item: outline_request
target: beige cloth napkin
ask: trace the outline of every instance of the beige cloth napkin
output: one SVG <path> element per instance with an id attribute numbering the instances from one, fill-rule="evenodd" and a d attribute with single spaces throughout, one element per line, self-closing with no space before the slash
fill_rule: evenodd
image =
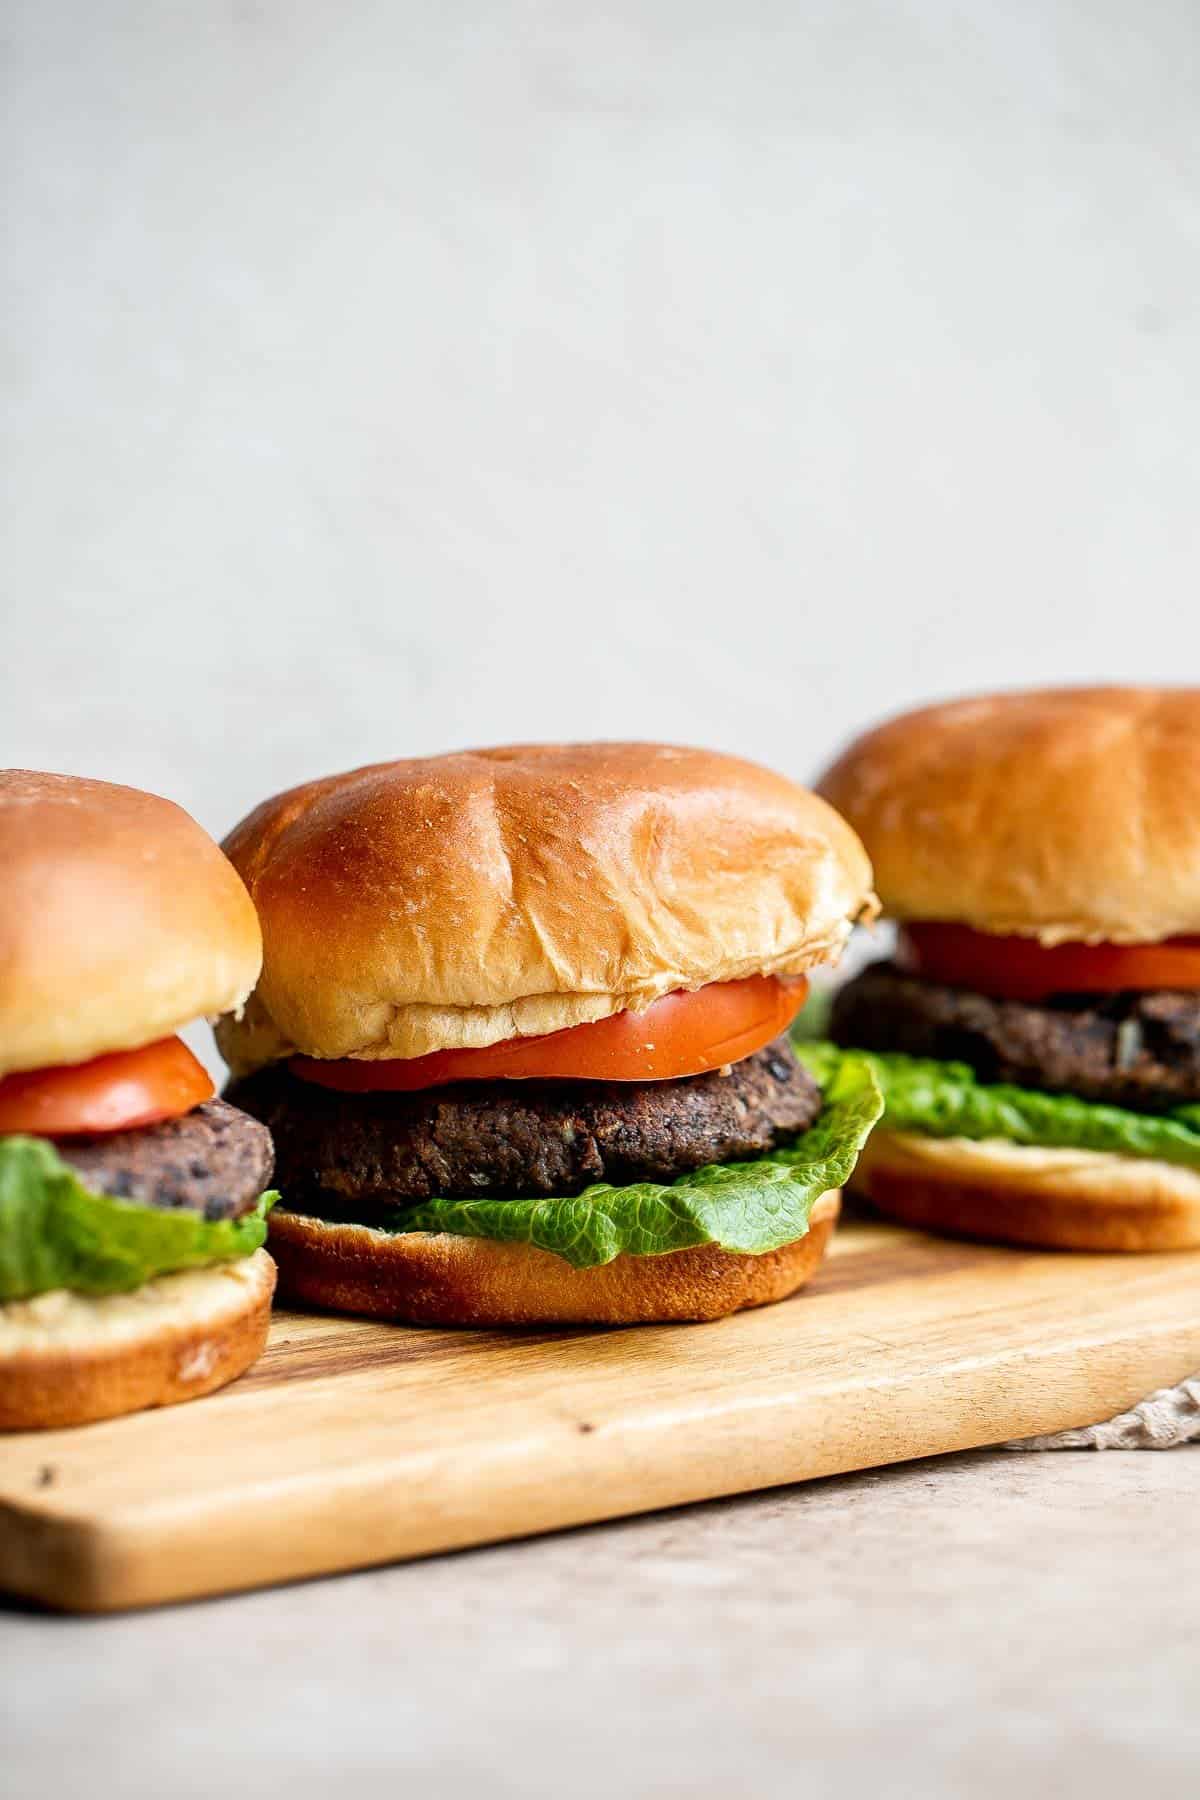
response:
<path id="1" fill-rule="evenodd" d="M 1174 1387 L 1157 1391 L 1130 1410 L 1105 1423 L 1009 1442 L 1004 1447 L 1017 1450 L 1104 1449 L 1168 1449 L 1200 1441 L 1200 1379 L 1199 1375 Z"/>

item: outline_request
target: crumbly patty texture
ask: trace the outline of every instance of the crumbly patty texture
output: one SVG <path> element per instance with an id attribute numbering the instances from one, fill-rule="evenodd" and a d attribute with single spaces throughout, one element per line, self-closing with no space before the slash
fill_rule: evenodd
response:
<path id="1" fill-rule="evenodd" d="M 1110 995 L 1061 995 L 1039 1004 L 995 999 L 911 976 L 889 963 L 871 966 L 840 991 L 834 1005 L 832 1035 L 840 1044 L 968 1063 L 983 1081 L 1011 1083 L 1141 1110 L 1153 1110 L 1200 1101 L 1200 994 L 1168 991 Z"/>
<path id="2" fill-rule="evenodd" d="M 275 1139 L 279 1182 L 287 1207 L 308 1207 L 335 1215 L 363 1202 L 419 1201 L 436 1196 L 503 1196 L 570 1195 L 595 1182 L 667 1181 L 687 1169 L 760 1155 L 809 1126 L 821 1110 L 820 1090 L 798 1063 L 785 1038 L 780 1038 L 727 1071 L 666 1082 L 504 1081 L 450 1086 L 412 1094 L 347 1095 L 304 1082 L 277 1065 L 231 1086 L 233 1100 L 268 1125 Z"/>
<path id="3" fill-rule="evenodd" d="M 274 1160 L 270 1134 L 262 1123 L 221 1099 L 210 1100 L 178 1118 L 154 1125 L 94 1138 L 56 1139 L 55 1150 L 91 1191 L 165 1208 L 186 1208 L 212 1221 L 236 1218 L 250 1211 L 271 1180 Z"/>

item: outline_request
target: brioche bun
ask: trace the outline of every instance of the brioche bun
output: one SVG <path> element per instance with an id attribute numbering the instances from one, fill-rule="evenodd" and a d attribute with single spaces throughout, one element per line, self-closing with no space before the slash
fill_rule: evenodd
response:
<path id="1" fill-rule="evenodd" d="M 989 933 L 1026 935 L 1042 942 L 1150 942 L 1200 931 L 1200 689 L 1108 688 L 1001 694 L 931 706 L 898 717 L 855 740 L 824 775 L 818 788 L 860 834 L 872 859 L 884 909 L 897 920 L 957 922 Z"/>
<path id="2" fill-rule="evenodd" d="M 159 1277 L 128 1293 L 91 1297 L 58 1290 L 0 1306 L 0 1430 L 20 1430 L 64 1427 L 197 1398 L 229 1383 L 258 1359 L 266 1340 L 276 1270 L 270 1257 L 261 1249 L 245 1259 Z"/>
<path id="3" fill-rule="evenodd" d="M 188 814 L 165 799 L 122 786 L 55 774 L 0 770 L 0 862 L 4 886 L 0 918 L 0 1073 L 85 1061 L 104 1052 L 140 1047 L 199 1017 L 239 1007 L 254 984 L 261 962 L 261 936 L 253 907 L 240 879 L 214 842 Z"/>
<path id="4" fill-rule="evenodd" d="M 220 1050 L 238 1074 L 295 1052 L 326 1058 L 404 1058 L 547 1033 L 626 1010 L 640 1011 L 666 993 L 761 973 L 795 974 L 838 956 L 857 917 L 873 908 L 870 867 L 856 836 L 827 804 L 784 778 L 730 756 L 655 745 L 600 743 L 509 747 L 380 764 L 310 783 L 263 803 L 231 833 L 224 846 L 256 903 L 265 937 L 263 973 L 245 1014 L 218 1027 Z"/>
<path id="5" fill-rule="evenodd" d="M 1163 1162 L 1074 1149 L 1038 1148 L 960 1138 L 940 1139 L 876 1129 L 855 1170 L 854 1186 L 888 1216 L 913 1227 L 979 1239 L 1076 1251 L 1119 1252 L 1173 1251 L 1200 1248 L 1200 1172 Z"/>
<path id="6" fill-rule="evenodd" d="M 839 1214 L 840 1194 L 830 1190 L 814 1203 L 807 1235 L 778 1250 L 755 1257 L 706 1246 L 654 1256 L 620 1255 L 607 1264 L 577 1270 L 553 1253 L 528 1245 L 430 1232 L 386 1233 L 363 1225 L 330 1222 L 276 1208 L 271 1217 L 271 1249 L 279 1266 L 281 1295 L 307 1305 L 417 1324 L 482 1327 L 582 1324 L 620 1325 L 672 1321 L 705 1321 L 784 1299 L 806 1283 L 820 1264 Z"/>

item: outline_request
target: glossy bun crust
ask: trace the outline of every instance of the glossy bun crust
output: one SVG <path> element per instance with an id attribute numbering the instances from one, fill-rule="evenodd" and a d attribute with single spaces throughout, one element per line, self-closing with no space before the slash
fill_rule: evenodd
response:
<path id="1" fill-rule="evenodd" d="M 261 959 L 261 937 L 254 909 L 239 877 L 214 842 L 188 814 L 168 800 L 122 786 L 60 775 L 10 769 L 0 772 L 0 1073 L 84 1061 L 104 1052 L 142 1046 L 196 1019 L 236 1008 L 256 981 Z"/>
<path id="2" fill-rule="evenodd" d="M 234 830 L 224 845 L 258 907 L 264 935 L 263 975 L 242 1020 L 226 1020 L 217 1034 L 224 1056 L 239 1073 L 297 1051 L 320 1057 L 396 1058 L 539 1035 L 629 1009 L 639 1011 L 667 992 L 762 972 L 797 973 L 838 957 L 855 919 L 873 907 L 870 867 L 857 838 L 828 805 L 791 781 L 733 757 L 656 745 L 603 743 L 505 748 L 381 764 L 307 784 L 264 803 Z"/>
<path id="3" fill-rule="evenodd" d="M 859 832 L 873 863 L 884 910 L 899 920 L 951 921 L 986 932 L 1024 934 L 1047 944 L 1068 941 L 1147 942 L 1200 931 L 1200 689 L 1111 688 L 999 694 L 926 707 L 891 720 L 854 741 L 825 774 L 818 788 Z"/>
<path id="4" fill-rule="evenodd" d="M 790 1245 L 760 1256 L 737 1254 L 709 1246 L 652 1256 L 621 1255 L 598 1267 L 576 1269 L 551 1252 L 520 1244 L 428 1232 L 389 1234 L 360 1225 L 332 1223 L 276 1208 L 271 1218 L 270 1248 L 279 1266 L 281 1295 L 306 1305 L 412 1323 L 447 1326 L 500 1327 L 567 1323 L 616 1325 L 674 1321 L 704 1321 L 785 1299 L 816 1273 L 837 1221 L 841 1199 L 836 1191 L 823 1194 L 813 1206 L 808 1234 Z"/>

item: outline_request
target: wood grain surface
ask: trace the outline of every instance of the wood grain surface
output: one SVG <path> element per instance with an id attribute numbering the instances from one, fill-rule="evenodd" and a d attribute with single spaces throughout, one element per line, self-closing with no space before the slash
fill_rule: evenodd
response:
<path id="1" fill-rule="evenodd" d="M 501 1334 L 415 1330 L 341 1317 L 278 1313 L 262 1361 L 228 1390 L 196 1403 L 72 1430 L 0 1438 L 0 1587 L 64 1609 L 107 1610 L 245 1588 L 446 1550 L 1092 1422 L 1200 1369 L 1200 1255 L 1084 1258 L 942 1241 L 879 1224 L 845 1225 L 816 1281 L 792 1301 L 707 1325 Z"/>

